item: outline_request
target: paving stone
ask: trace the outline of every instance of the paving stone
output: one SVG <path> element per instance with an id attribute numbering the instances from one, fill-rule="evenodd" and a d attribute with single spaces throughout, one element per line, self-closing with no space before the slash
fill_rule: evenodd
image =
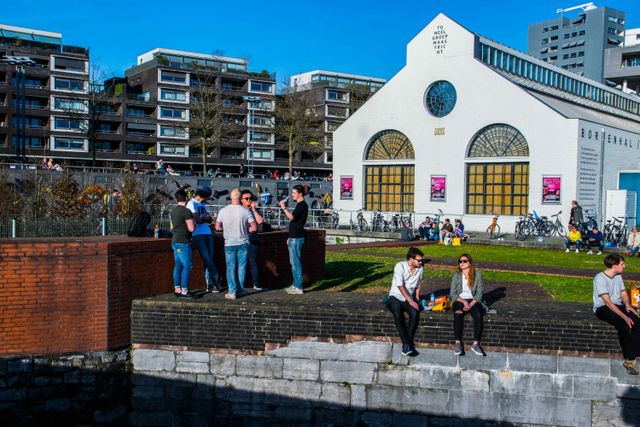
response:
<path id="1" fill-rule="evenodd" d="M 558 356 L 558 373 L 585 376 L 600 376 L 609 377 L 611 372 L 609 359 L 585 357 Z"/>
<path id="2" fill-rule="evenodd" d="M 513 371 L 545 373 L 558 373 L 558 357 L 555 355 L 545 355 L 521 353 L 508 353 L 508 359 L 509 369 Z"/>
<path id="3" fill-rule="evenodd" d="M 238 356 L 236 360 L 236 375 L 265 378 L 282 378 L 283 374 L 283 360 L 279 358 L 260 356 Z"/>
<path id="4" fill-rule="evenodd" d="M 283 347 L 267 351 L 267 355 L 276 357 L 297 358 L 321 360 L 335 360 L 339 351 L 339 345 L 334 343 L 311 341 L 291 341 L 287 347 Z"/>
<path id="5" fill-rule="evenodd" d="M 420 376 L 420 388 L 443 389 L 460 389 L 460 378 L 461 372 L 460 368 L 435 366 L 422 366 Z"/>
<path id="6" fill-rule="evenodd" d="M 235 375 L 236 371 L 236 356 L 232 355 L 224 355 L 210 354 L 210 370 L 211 374 L 218 376 L 228 376 Z"/>
<path id="7" fill-rule="evenodd" d="M 351 394 L 351 400 L 350 404 L 351 408 L 358 409 L 362 409 L 367 407 L 366 394 L 366 386 L 360 385 L 350 384 Z"/>
<path id="8" fill-rule="evenodd" d="M 369 409 L 410 412 L 442 413 L 446 413 L 448 398 L 448 391 L 444 390 L 417 389 L 382 386 L 370 387 L 367 390 L 367 406 Z"/>
<path id="9" fill-rule="evenodd" d="M 372 384 L 375 369 L 378 365 L 371 363 L 365 363 L 338 361 L 322 361 L 320 369 L 320 377 L 322 381 L 335 382 L 342 382 L 350 384 Z"/>
<path id="10" fill-rule="evenodd" d="M 580 400 L 552 397 L 523 395 L 507 394 L 502 394 L 500 401 L 500 411 L 499 416 L 501 421 L 519 423 L 551 425 L 563 425 L 581 427 L 591 426 L 591 401 L 587 400 Z"/>
<path id="11" fill-rule="evenodd" d="M 458 358 L 459 366 L 464 369 L 479 370 L 493 370 L 506 369 L 507 359 L 507 354 L 502 352 L 494 353 L 487 353 L 486 357 L 476 355 L 469 350 L 466 355 Z"/>
<path id="12" fill-rule="evenodd" d="M 409 387 L 416 387 L 420 385 L 421 371 L 420 367 L 413 367 L 398 365 L 388 365 L 379 365 L 377 370 L 375 383 L 385 385 Z"/>
<path id="13" fill-rule="evenodd" d="M 283 369 L 282 374 L 283 378 L 302 380 L 318 380 L 320 371 L 320 361 L 316 360 L 296 359 L 283 359 Z"/>
<path id="14" fill-rule="evenodd" d="M 573 391 L 573 376 L 553 374 L 543 374 L 527 373 L 508 370 L 491 371 L 490 385 L 491 391 L 496 393 L 511 394 L 524 394 L 532 396 L 572 397 Z"/>
<path id="15" fill-rule="evenodd" d="M 433 365 L 455 367 L 458 363 L 458 357 L 453 354 L 453 350 L 428 348 L 417 348 L 420 354 L 417 356 L 412 358 L 408 358 L 408 363 L 411 365 Z"/>
<path id="16" fill-rule="evenodd" d="M 391 361 L 392 344 L 390 343 L 370 341 L 359 341 L 361 342 L 349 343 L 342 346 L 339 352 L 336 353 L 337 360 L 364 362 L 386 363 Z"/>
<path id="17" fill-rule="evenodd" d="M 213 375 L 207 374 L 197 374 L 196 377 L 196 382 L 199 388 L 200 387 L 209 387 L 213 388 L 215 383 L 215 378 Z"/>
<path id="18" fill-rule="evenodd" d="M 495 393 L 460 390 L 451 390 L 449 398 L 448 414 L 454 417 L 460 417 L 469 419 L 490 420 L 496 420 L 500 411 L 500 406 L 501 395 Z"/>
<path id="19" fill-rule="evenodd" d="M 490 377 L 489 373 L 476 371 L 463 370 L 460 375 L 460 388 L 467 391 L 475 391 L 488 392 L 490 388 Z"/>
<path id="20" fill-rule="evenodd" d="M 175 369 L 175 356 L 174 352 L 167 350 L 137 349 L 133 351 L 133 365 L 135 371 L 169 371 Z"/>
<path id="21" fill-rule="evenodd" d="M 615 378 L 609 377 L 591 377 L 573 376 L 573 398 L 578 399 L 585 399 L 605 401 L 611 400 L 615 400 L 616 396 L 616 390 L 617 382 Z"/>
<path id="22" fill-rule="evenodd" d="M 344 407 L 348 407 L 350 404 L 351 394 L 351 390 L 349 385 L 342 384 L 328 383 L 323 383 L 320 398 L 320 402 L 331 405 L 335 405 Z"/>
<path id="23" fill-rule="evenodd" d="M 208 352 L 184 351 L 178 351 L 176 354 L 176 359 L 177 363 L 184 362 L 192 362 L 205 363 L 209 363 L 210 359 L 210 356 Z"/>
<path id="24" fill-rule="evenodd" d="M 625 384 L 616 384 L 615 389 L 615 395 L 619 398 L 623 398 L 629 400 L 640 400 L 640 386 Z M 601 400 L 613 400 L 610 395 L 605 399 L 598 399 Z"/>
<path id="25" fill-rule="evenodd" d="M 640 416 L 640 402 L 636 400 L 618 399 L 611 402 L 594 401 L 592 404 L 592 427 L 637 427 Z"/>

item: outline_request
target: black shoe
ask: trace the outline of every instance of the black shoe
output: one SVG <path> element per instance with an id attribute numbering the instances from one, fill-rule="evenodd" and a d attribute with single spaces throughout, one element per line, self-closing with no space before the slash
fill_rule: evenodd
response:
<path id="1" fill-rule="evenodd" d="M 177 298 L 181 297 L 182 294 L 179 292 L 178 293 L 174 292 L 174 297 L 178 297 Z"/>
<path id="2" fill-rule="evenodd" d="M 179 297 L 184 298 L 189 298 L 193 299 L 197 297 L 196 295 L 188 291 L 187 293 L 183 293 L 179 294 Z"/>
<path id="3" fill-rule="evenodd" d="M 409 357 L 415 357 L 419 355 L 420 353 L 415 350 L 415 348 L 411 349 L 411 352 L 406 355 Z"/>

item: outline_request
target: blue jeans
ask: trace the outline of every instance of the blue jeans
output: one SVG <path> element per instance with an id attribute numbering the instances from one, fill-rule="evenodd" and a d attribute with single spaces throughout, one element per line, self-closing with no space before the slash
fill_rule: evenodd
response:
<path id="1" fill-rule="evenodd" d="M 634 256 L 640 250 L 640 246 L 636 246 L 634 247 L 628 244 L 627 249 L 630 253 L 630 256 Z"/>
<path id="2" fill-rule="evenodd" d="M 191 244 L 187 243 L 172 243 L 172 248 L 174 252 L 174 262 L 175 262 L 173 274 L 174 286 L 175 288 L 188 289 L 189 281 L 189 277 L 192 267 L 192 251 Z"/>
<path id="3" fill-rule="evenodd" d="M 220 280 L 219 274 L 214 262 L 214 243 L 212 235 L 197 235 L 192 237 L 192 243 L 198 250 L 203 261 L 205 272 L 205 278 L 207 287 L 210 288 L 215 284 L 219 284 Z"/>
<path id="4" fill-rule="evenodd" d="M 246 274 L 246 269 L 248 248 L 249 244 L 245 244 L 230 246 L 225 246 L 226 268 L 226 273 L 228 285 L 228 292 L 231 294 L 242 293 Z"/>
<path id="5" fill-rule="evenodd" d="M 303 275 L 301 257 L 301 250 L 304 243 L 304 238 L 288 238 L 288 246 L 290 262 L 292 270 L 293 282 L 293 286 L 297 288 L 302 289 L 303 279 Z"/>
<path id="6" fill-rule="evenodd" d="M 429 233 L 429 228 L 427 227 L 419 227 L 419 230 L 420 238 L 427 238 Z"/>
<path id="7" fill-rule="evenodd" d="M 578 250 L 580 249 L 581 245 L 582 242 L 580 240 L 572 241 L 571 241 L 567 238 L 565 241 L 565 245 L 566 249 L 570 249 L 571 244 L 575 244 L 575 248 Z"/>

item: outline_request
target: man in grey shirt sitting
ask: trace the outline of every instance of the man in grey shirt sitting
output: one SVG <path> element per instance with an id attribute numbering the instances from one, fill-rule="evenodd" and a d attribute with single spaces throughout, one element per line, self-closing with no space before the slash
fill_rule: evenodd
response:
<path id="1" fill-rule="evenodd" d="M 631 306 L 629 297 L 621 276 L 624 270 L 625 264 L 624 256 L 616 254 L 610 254 L 605 257 L 604 262 L 606 269 L 594 276 L 593 310 L 598 318 L 610 324 L 616 328 L 624 359 L 623 365 L 630 375 L 639 375 L 636 365 L 636 357 L 640 356 L 640 320 L 635 309 Z"/>

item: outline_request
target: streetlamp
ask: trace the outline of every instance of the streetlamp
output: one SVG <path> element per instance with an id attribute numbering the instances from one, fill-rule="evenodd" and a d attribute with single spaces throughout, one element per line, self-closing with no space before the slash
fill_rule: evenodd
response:
<path id="1" fill-rule="evenodd" d="M 8 64 L 15 65 L 15 69 L 16 113 L 16 126 L 17 130 L 16 141 L 16 154 L 17 160 L 23 163 L 26 162 L 26 77 L 25 73 L 26 67 L 36 65 L 35 61 L 29 57 L 23 56 L 9 56 L 7 55 L 0 58 L 0 62 Z"/>
<path id="2" fill-rule="evenodd" d="M 254 168 L 253 157 L 254 145 L 253 136 L 253 131 L 254 109 L 259 107 L 261 101 L 261 97 L 251 96 L 243 96 L 242 99 L 248 103 L 249 109 L 249 124 L 248 129 L 249 129 L 248 152 L 248 158 L 247 167 L 249 176 L 253 177 Z"/>

